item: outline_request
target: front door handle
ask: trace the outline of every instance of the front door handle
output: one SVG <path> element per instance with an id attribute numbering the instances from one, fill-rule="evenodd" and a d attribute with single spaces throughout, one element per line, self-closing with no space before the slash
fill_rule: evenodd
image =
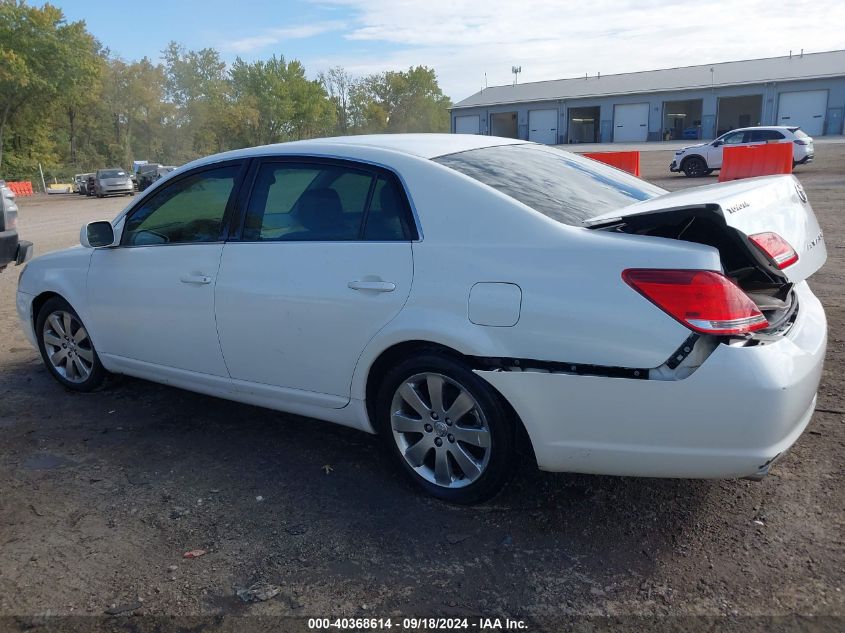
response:
<path id="1" fill-rule="evenodd" d="M 180 282 L 188 284 L 197 284 L 202 285 L 211 283 L 212 279 L 210 276 L 199 274 L 186 274 L 181 277 Z"/>
<path id="2" fill-rule="evenodd" d="M 382 281 L 350 281 L 348 284 L 348 288 L 361 291 L 386 292 L 390 292 L 394 291 L 396 287 L 395 283 Z"/>

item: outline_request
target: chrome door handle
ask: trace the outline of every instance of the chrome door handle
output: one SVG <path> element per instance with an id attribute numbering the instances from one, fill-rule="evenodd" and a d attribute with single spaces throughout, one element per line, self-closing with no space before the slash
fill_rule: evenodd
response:
<path id="1" fill-rule="evenodd" d="M 396 287 L 395 283 L 380 281 L 350 281 L 348 284 L 348 288 L 361 291 L 386 292 L 390 292 L 394 291 Z"/>
<path id="2" fill-rule="evenodd" d="M 182 283 L 193 284 L 210 284 L 213 279 L 209 276 L 199 274 L 187 274 L 182 276 L 180 280 Z"/>

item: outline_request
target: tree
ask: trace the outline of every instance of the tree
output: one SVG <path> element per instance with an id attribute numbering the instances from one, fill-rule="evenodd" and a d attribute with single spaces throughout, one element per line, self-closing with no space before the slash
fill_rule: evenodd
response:
<path id="1" fill-rule="evenodd" d="M 448 109 L 452 102 L 441 91 L 434 70 L 423 66 L 417 66 L 405 71 L 392 71 L 368 76 L 355 83 L 351 90 L 351 113 L 354 124 L 358 131 L 367 133 L 380 132 L 396 133 L 409 132 L 448 132 L 450 125 Z"/>
<path id="2" fill-rule="evenodd" d="M 178 161 L 222 150 L 226 145 L 226 141 L 220 134 L 220 120 L 225 114 L 230 98 L 229 94 L 230 84 L 225 64 L 216 50 L 209 48 L 191 52 L 175 42 L 171 42 L 163 52 L 165 80 L 165 99 L 174 106 L 173 119 L 173 140 L 178 141 L 172 150 Z"/>
<path id="3" fill-rule="evenodd" d="M 344 135 L 349 133 L 352 121 L 352 93 L 355 87 L 355 78 L 339 65 L 317 75 L 318 80 L 328 95 L 329 99 L 333 102 L 335 107 L 338 133 Z"/>
<path id="4" fill-rule="evenodd" d="M 242 106 L 241 112 L 244 117 L 244 130 L 247 143 L 258 145 L 305 138 L 327 133 L 333 127 L 335 120 L 334 107 L 321 83 L 306 79 L 304 67 L 297 59 L 286 63 L 284 57 L 273 56 L 270 60 L 247 63 L 238 57 L 230 70 L 233 99 Z"/>
<path id="5" fill-rule="evenodd" d="M 47 4 L 41 9 L 27 6 L 22 0 L 1 0 L 0 5 L 0 167 L 2 167 L 8 127 L 13 117 L 25 106 L 30 110 L 29 114 L 37 110 L 47 110 L 53 98 L 58 92 L 65 75 L 65 65 L 61 62 L 63 56 L 71 52 L 63 44 L 63 37 L 78 29 L 75 25 L 65 25 L 62 10 Z M 37 121 L 33 117 L 28 116 L 30 124 Z"/>
<path id="6" fill-rule="evenodd" d="M 162 52 L 161 63 L 145 57 L 137 61 L 116 58 L 87 29 L 84 22 L 68 23 L 60 9 L 46 3 L 42 8 L 31 7 L 23 0 L 0 0 L 0 164 L 2 176 L 32 178 L 39 163 L 56 177 L 67 178 L 75 172 L 120 165 L 128 169 L 132 160 L 144 159 L 177 165 L 203 155 L 240 147 L 328 135 L 373 132 L 442 131 L 449 129 L 448 100 L 441 92 L 434 71 L 424 66 L 356 78 L 341 67 L 331 68 L 310 80 L 301 61 L 278 56 L 250 63 L 238 58 L 230 68 L 211 47 L 194 52 L 173 41 Z"/>
<path id="7" fill-rule="evenodd" d="M 67 117 L 68 126 L 69 160 L 72 165 L 77 165 L 77 121 L 80 111 L 93 105 L 96 95 L 100 88 L 99 81 L 103 75 L 106 62 L 105 52 L 98 41 L 87 31 L 82 21 L 60 26 L 57 32 L 62 51 L 60 58 L 54 62 L 61 66 L 57 69 L 62 78 L 58 99 Z"/>

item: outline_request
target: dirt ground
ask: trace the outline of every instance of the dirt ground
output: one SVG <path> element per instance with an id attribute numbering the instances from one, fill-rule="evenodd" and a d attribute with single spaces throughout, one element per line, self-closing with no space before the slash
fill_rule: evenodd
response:
<path id="1" fill-rule="evenodd" d="M 473 508 L 451 507 L 420 495 L 404 482 L 371 436 L 309 419 L 286 415 L 127 378 L 95 394 L 69 393 L 52 380 L 17 327 L 14 294 L 19 270 L 6 269 L 0 281 L 0 616 L 100 615 L 112 607 L 137 615 L 430 616 L 474 615 L 522 618 L 534 628 L 554 628 L 579 616 L 714 616 L 751 625 L 757 616 L 837 616 L 809 621 L 829 631 L 845 628 L 845 485 L 844 374 L 845 288 L 845 144 L 817 144 L 816 163 L 797 170 L 824 229 L 830 259 L 811 284 L 827 309 L 831 335 L 816 415 L 797 444 L 763 482 L 636 479 L 542 473 L 526 464 L 506 491 L 489 504 Z M 79 227 L 88 220 L 112 218 L 128 200 L 61 197 L 21 199 L 21 233 L 41 253 L 78 243 Z M 694 181 L 668 173 L 671 150 L 642 153 L 644 177 L 668 189 L 715 182 L 716 176 Z M 282 588 L 273 599 L 246 604 L 234 592 L 260 581 Z M 206 549 L 201 558 L 184 559 L 183 552 Z"/>

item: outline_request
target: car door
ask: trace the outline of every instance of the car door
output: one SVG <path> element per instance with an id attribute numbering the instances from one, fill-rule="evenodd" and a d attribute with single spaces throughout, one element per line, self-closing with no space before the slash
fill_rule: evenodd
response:
<path id="1" fill-rule="evenodd" d="M 283 160 L 264 160 L 251 171 L 252 184 L 239 233 L 224 245 L 216 292 L 216 315 L 223 355 L 237 390 L 320 406 L 340 408 L 348 402 L 352 375 L 359 356 L 372 337 L 400 311 L 409 294 L 413 273 L 411 242 L 418 237 L 409 202 L 398 178 L 388 171 L 353 162 L 295 158 Z"/>
<path id="2" fill-rule="evenodd" d="M 229 162 L 191 171 L 138 202 L 123 219 L 120 246 L 93 251 L 88 278 L 88 296 L 98 350 L 118 365 L 140 367 L 139 363 L 164 366 L 201 374 L 228 378 L 217 335 L 214 312 L 214 289 L 224 242 L 226 224 L 232 210 L 243 163 Z"/>
<path id="3" fill-rule="evenodd" d="M 725 145 L 734 146 L 740 145 L 744 143 L 748 132 L 740 131 L 728 133 L 721 138 L 722 143 L 716 144 L 712 144 L 708 149 L 708 155 L 707 160 L 709 169 L 717 169 L 721 167 L 723 159 L 723 151 Z"/>

